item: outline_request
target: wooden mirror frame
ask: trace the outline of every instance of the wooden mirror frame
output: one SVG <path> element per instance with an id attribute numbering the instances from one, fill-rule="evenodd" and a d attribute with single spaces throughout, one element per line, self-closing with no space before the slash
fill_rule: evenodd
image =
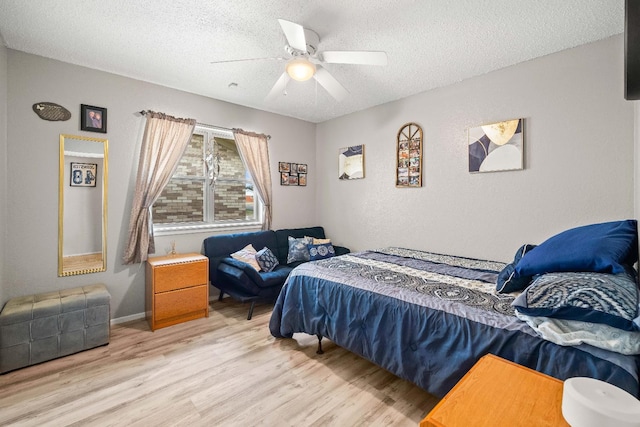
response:
<path id="1" fill-rule="evenodd" d="M 106 139 L 65 134 L 61 134 L 59 141 L 59 206 L 58 273 L 59 277 L 100 272 L 106 271 L 107 206 L 108 184 L 108 140 Z M 100 247 L 100 252 L 92 252 L 71 256 L 65 256 L 64 236 L 65 214 L 65 192 L 72 191 L 85 191 L 88 195 L 92 191 L 102 191 L 100 199 L 102 203 L 100 210 L 101 216 L 101 243 L 92 247 Z M 87 145 L 93 150 L 83 151 L 71 151 L 69 146 L 65 153 L 65 145 L 79 145 L 83 142 L 99 143 L 102 147 Z M 70 157 L 86 159 L 86 163 L 74 161 Z M 72 141 L 78 141 L 78 144 L 68 144 Z M 98 211 L 97 206 L 93 211 Z"/>

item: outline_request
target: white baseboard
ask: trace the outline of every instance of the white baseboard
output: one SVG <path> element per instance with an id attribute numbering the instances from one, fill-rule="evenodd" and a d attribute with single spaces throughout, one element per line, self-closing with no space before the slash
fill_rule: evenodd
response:
<path id="1" fill-rule="evenodd" d="M 137 320 L 144 319 L 146 316 L 146 312 L 141 312 L 143 313 L 139 313 L 131 315 L 121 317 L 113 319 L 111 319 L 110 323 L 111 325 L 115 325 L 132 321 Z M 217 296 L 216 294 L 214 299 L 210 294 L 209 301 L 210 303 L 217 300 Z"/>
<path id="2" fill-rule="evenodd" d="M 111 325 L 115 325 L 128 322 L 131 321 L 137 320 L 144 319 L 146 315 L 143 311 L 142 313 L 132 314 L 134 315 L 125 316 L 113 319 L 111 319 L 110 323 Z"/>

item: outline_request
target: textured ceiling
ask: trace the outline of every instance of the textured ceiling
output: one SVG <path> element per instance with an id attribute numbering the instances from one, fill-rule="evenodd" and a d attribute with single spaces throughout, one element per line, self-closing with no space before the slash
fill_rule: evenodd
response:
<path id="1" fill-rule="evenodd" d="M 624 0 L 298 0 L 244 0 L 222 1 L 186 0 L 0 0 L 0 34 L 9 48 L 138 79 L 316 123 L 456 82 L 530 59 L 618 34 L 624 30 Z M 386 67 L 334 64 L 324 66 L 351 94 L 341 102 L 336 102 L 314 81 L 288 83 L 286 95 L 267 103 L 264 99 L 284 69 L 285 62 L 263 61 L 217 64 L 211 61 L 283 56 L 285 40 L 278 22 L 278 17 L 298 23 L 320 35 L 319 50 L 382 50 L 387 52 L 389 63 Z"/>

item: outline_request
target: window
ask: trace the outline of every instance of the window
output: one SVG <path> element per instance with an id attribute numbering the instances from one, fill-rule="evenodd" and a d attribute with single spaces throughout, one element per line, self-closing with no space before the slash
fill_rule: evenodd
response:
<path id="1" fill-rule="evenodd" d="M 239 154 L 232 132 L 203 125 L 197 125 L 191 140 L 180 161 L 175 173 L 152 208 L 154 231 L 159 234 L 166 234 L 226 226 L 260 225 L 261 204 L 258 197 L 254 197 L 252 180 Z"/>

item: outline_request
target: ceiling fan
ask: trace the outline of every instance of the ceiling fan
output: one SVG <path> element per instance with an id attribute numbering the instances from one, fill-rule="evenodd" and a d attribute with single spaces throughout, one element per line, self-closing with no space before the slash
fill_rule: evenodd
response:
<path id="1" fill-rule="evenodd" d="M 272 60 L 287 61 L 286 68 L 264 100 L 271 101 L 284 92 L 288 83 L 292 79 L 299 81 L 305 81 L 313 78 L 334 98 L 338 101 L 342 101 L 350 93 L 320 64 L 327 63 L 354 64 L 363 65 L 375 65 L 382 66 L 387 65 L 387 56 L 385 52 L 381 51 L 317 51 L 320 39 L 317 33 L 298 24 L 282 19 L 278 20 L 287 42 L 284 47 L 287 56 L 281 57 L 274 57 L 216 61 L 211 62 L 212 64 L 244 61 L 265 60 Z"/>

